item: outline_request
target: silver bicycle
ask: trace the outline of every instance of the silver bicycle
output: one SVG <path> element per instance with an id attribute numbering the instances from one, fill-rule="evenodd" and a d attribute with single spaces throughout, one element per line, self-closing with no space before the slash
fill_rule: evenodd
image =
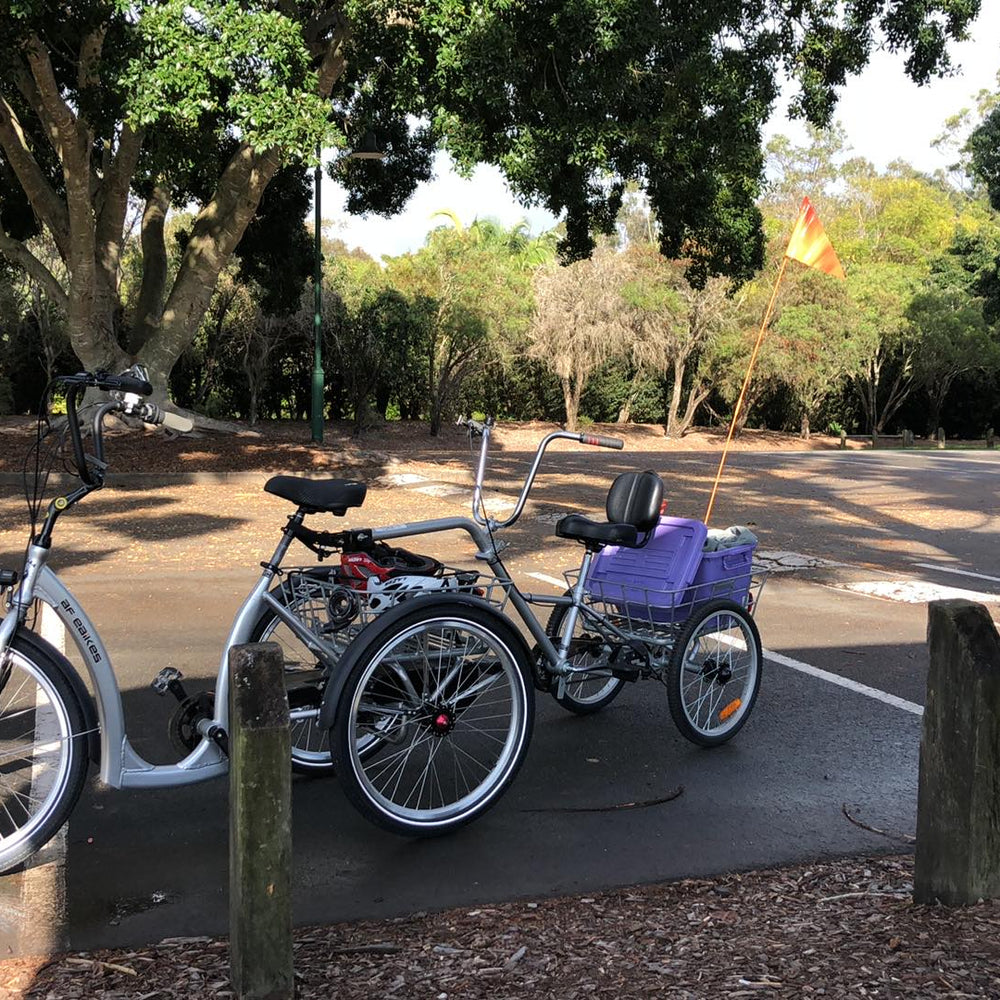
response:
<path id="1" fill-rule="evenodd" d="M 152 391 L 142 367 L 136 366 L 121 375 L 82 373 L 55 380 L 65 390 L 70 461 L 79 483 L 50 502 L 39 527 L 41 476 L 36 467 L 31 536 L 21 569 L 0 570 L 0 598 L 7 613 L 0 623 L 0 871 L 9 871 L 42 847 L 68 819 L 86 781 L 89 765 L 94 762 L 104 783 L 115 788 L 153 788 L 194 783 L 225 774 L 228 769 L 228 649 L 235 644 L 271 638 L 303 652 L 285 657 L 285 677 L 292 718 L 292 764 L 298 770 L 323 773 L 331 769 L 325 731 L 317 735 L 316 723 L 324 687 L 351 636 L 367 618 L 363 615 L 345 616 L 331 596 L 338 588 L 334 577 L 311 568 L 279 578 L 281 563 L 294 539 L 315 549 L 338 535 L 309 530 L 303 522 L 311 513 L 340 515 L 364 502 L 366 485 L 352 480 L 315 480 L 286 476 L 271 477 L 264 489 L 296 506 L 282 530 L 280 541 L 235 617 L 222 651 L 214 691 L 188 696 L 178 671 L 167 667 L 153 682 L 154 690 L 178 699 L 169 730 L 183 756 L 176 764 L 154 765 L 143 759 L 126 736 L 122 699 L 109 652 L 83 606 L 49 566 L 57 522 L 64 513 L 104 485 L 106 469 L 103 434 L 105 420 L 114 413 L 184 432 L 191 422 L 142 401 Z M 67 658 L 31 628 L 39 602 L 51 608 L 76 646 L 86 670 L 90 689 Z M 111 395 L 93 406 L 87 440 L 82 432 L 79 406 L 88 390 Z"/>

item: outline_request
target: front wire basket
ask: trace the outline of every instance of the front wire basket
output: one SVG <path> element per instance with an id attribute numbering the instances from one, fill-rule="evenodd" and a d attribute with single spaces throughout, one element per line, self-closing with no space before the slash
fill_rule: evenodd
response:
<path id="1" fill-rule="evenodd" d="M 466 594 L 483 600 L 499 611 L 503 611 L 509 600 L 510 583 L 477 571 L 445 566 L 440 576 L 427 577 L 420 587 L 413 586 L 416 577 L 389 578 L 375 589 L 356 588 L 337 576 L 338 567 L 320 570 L 315 567 L 288 567 L 281 585 L 285 604 L 312 633 L 327 642 L 340 654 L 362 629 L 385 611 L 403 602 L 422 597 L 442 597 L 452 594 Z"/>

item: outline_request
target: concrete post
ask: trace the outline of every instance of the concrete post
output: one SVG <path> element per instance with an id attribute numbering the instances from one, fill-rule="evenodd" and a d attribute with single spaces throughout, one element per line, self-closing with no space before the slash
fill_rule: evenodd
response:
<path id="1" fill-rule="evenodd" d="M 965 600 L 931 601 L 927 620 L 930 661 L 921 741 L 914 888 L 914 901 L 960 905 L 1000 896 L 1000 726 L 1000 638 L 985 606 Z"/>
<path id="2" fill-rule="evenodd" d="M 274 642 L 235 646 L 229 652 L 230 700 L 230 965 L 234 996 L 240 1000 L 292 1000 L 294 992 L 291 905 L 291 770 L 289 712 L 284 686 L 282 649 Z"/>

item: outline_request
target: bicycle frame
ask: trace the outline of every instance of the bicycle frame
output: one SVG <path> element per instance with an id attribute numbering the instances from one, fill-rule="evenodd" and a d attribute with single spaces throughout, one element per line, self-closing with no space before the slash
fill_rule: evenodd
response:
<path id="1" fill-rule="evenodd" d="M 114 788 L 159 788 L 195 783 L 226 774 L 229 760 L 218 744 L 209 735 L 214 728 L 228 733 L 228 652 L 232 646 L 250 641 L 253 626 L 266 607 L 274 611 L 324 662 L 336 664 L 336 652 L 329 648 L 268 592 L 294 535 L 287 526 L 273 555 L 237 613 L 224 646 L 216 678 L 214 718 L 197 723 L 203 736 L 191 753 L 176 764 L 149 764 L 132 746 L 126 734 L 124 707 L 112 660 L 94 624 L 72 592 L 47 565 L 50 549 L 33 543 L 29 548 L 22 578 L 12 598 L 9 612 L 0 622 L 0 662 L 33 601 L 38 600 L 50 606 L 63 625 L 81 655 L 93 691 L 100 731 L 100 780 Z M 302 513 L 295 514 L 289 521 L 301 523 Z"/>
<path id="2" fill-rule="evenodd" d="M 428 520 L 372 529 L 372 539 L 379 541 L 460 529 L 469 534 L 477 548 L 475 558 L 487 563 L 535 641 L 552 674 L 563 676 L 573 673 L 568 654 L 575 625 L 580 612 L 600 622 L 603 628 L 627 642 L 627 636 L 605 617 L 586 607 L 584 603 L 587 576 L 593 554 L 589 549 L 585 551 L 577 580 L 569 595 L 542 595 L 520 591 L 500 559 L 493 533 L 514 524 L 521 515 L 547 447 L 552 441 L 562 438 L 592 445 L 621 449 L 623 443 L 617 439 L 564 431 L 550 432 L 540 443 L 512 513 L 506 520 L 500 521 L 481 515 L 480 511 L 492 423 L 465 422 L 483 437 L 478 461 L 472 500 L 473 519 L 454 517 Z M 531 608 L 532 604 L 547 606 L 568 606 L 569 610 L 558 646 L 551 640 Z"/>

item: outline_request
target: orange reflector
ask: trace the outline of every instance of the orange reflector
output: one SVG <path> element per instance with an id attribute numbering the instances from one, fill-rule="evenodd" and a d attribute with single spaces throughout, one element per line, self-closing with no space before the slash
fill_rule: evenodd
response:
<path id="1" fill-rule="evenodd" d="M 736 698 L 726 706 L 720 710 L 719 715 L 720 721 L 725 721 L 741 707 L 743 701 L 739 698 Z"/>

